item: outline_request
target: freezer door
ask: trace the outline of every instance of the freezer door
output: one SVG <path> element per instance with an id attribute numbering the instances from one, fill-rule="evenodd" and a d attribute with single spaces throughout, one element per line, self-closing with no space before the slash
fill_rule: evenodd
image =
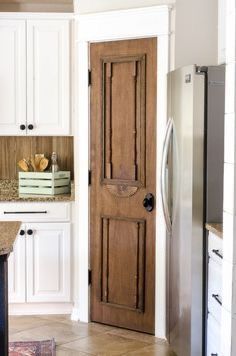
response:
<path id="1" fill-rule="evenodd" d="M 168 114 L 173 123 L 172 136 L 169 146 L 169 154 L 167 162 L 168 174 L 168 182 L 166 191 L 168 195 L 169 209 L 171 213 L 171 231 L 168 235 L 168 301 L 167 299 L 169 342 L 178 356 L 202 356 L 202 310 L 203 288 L 202 268 L 203 264 L 203 227 L 204 205 L 204 103 L 204 74 L 196 74 L 196 66 L 189 66 L 170 73 L 168 79 L 169 100 L 168 107 Z"/>

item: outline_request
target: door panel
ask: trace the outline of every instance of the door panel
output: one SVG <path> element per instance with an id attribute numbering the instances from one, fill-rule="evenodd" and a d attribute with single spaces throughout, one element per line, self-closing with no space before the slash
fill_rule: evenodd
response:
<path id="1" fill-rule="evenodd" d="M 91 263 L 92 275 L 91 298 L 91 319 L 95 321 L 150 333 L 154 333 L 155 297 L 155 209 L 151 212 L 147 212 L 143 206 L 143 201 L 147 193 L 155 194 L 156 190 L 156 105 L 157 39 L 152 39 L 134 40 L 92 44 L 90 53 L 92 77 L 91 94 L 91 159 L 92 181 L 90 194 L 91 218 L 90 230 L 91 234 Z"/>
<path id="2" fill-rule="evenodd" d="M 71 269 L 70 248 L 70 223 L 33 223 L 28 225 L 27 226 L 27 232 L 30 228 L 34 232 L 31 235 L 27 234 L 26 246 L 27 248 L 27 302 L 70 302 L 70 273 Z"/>
<path id="3" fill-rule="evenodd" d="M 25 20 L 5 20 L 1 19 L 0 28 L 0 46 L 1 50 L 0 63 L 0 136 L 9 135 L 25 135 L 26 131 L 19 128 L 21 124 L 26 124 L 26 27 Z"/>
<path id="4" fill-rule="evenodd" d="M 145 162 L 144 158 L 145 140 L 144 123 L 145 117 L 145 56 L 126 57 L 118 56 L 103 60 L 103 75 L 105 79 L 103 82 L 103 91 L 104 95 L 103 102 L 104 152 L 103 156 L 104 172 L 104 179 L 111 180 L 125 180 L 129 186 L 132 181 L 133 185 L 143 185 L 144 167 Z M 112 184 L 111 182 L 106 182 Z"/>
<path id="5" fill-rule="evenodd" d="M 26 290 L 25 269 L 26 257 L 25 253 L 26 247 L 26 239 L 25 235 L 21 235 L 19 234 L 16 240 L 14 245 L 13 250 L 8 259 L 8 269 L 9 303 L 25 303 L 26 299 L 26 295 L 25 290 Z M 25 232 L 25 226 L 23 224 L 20 229 Z"/>
<path id="6" fill-rule="evenodd" d="M 102 258 L 101 262 L 102 268 L 102 276 L 101 280 L 102 300 L 104 303 L 108 303 L 114 306 L 122 306 L 130 309 L 143 311 L 144 299 L 143 290 L 144 292 L 144 269 L 145 247 L 145 222 L 132 219 L 122 219 L 107 217 L 102 219 Z M 124 294 L 123 287 L 125 284 L 125 292 Z"/>
<path id="7" fill-rule="evenodd" d="M 27 135 L 65 135 L 69 134 L 70 112 L 70 64 L 69 21 L 65 20 L 27 20 L 27 94 L 28 100 L 27 125 L 34 125 L 32 130 L 28 129 Z"/>

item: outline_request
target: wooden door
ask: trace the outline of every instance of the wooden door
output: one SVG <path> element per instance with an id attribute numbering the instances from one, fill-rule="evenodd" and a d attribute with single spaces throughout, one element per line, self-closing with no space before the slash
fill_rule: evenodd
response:
<path id="1" fill-rule="evenodd" d="M 28 99 L 27 108 L 27 135 L 68 135 L 70 126 L 70 28 L 70 22 L 67 20 L 27 20 L 27 95 Z"/>
<path id="2" fill-rule="evenodd" d="M 90 203 L 91 208 L 91 264 L 92 274 L 91 297 L 91 319 L 98 322 L 150 333 L 154 333 L 155 295 L 155 221 L 156 215 L 155 208 L 150 213 L 143 207 L 143 200 L 148 193 L 156 194 L 156 105 L 157 39 L 133 40 L 92 44 L 90 52 L 91 68 L 91 195 Z"/>
<path id="3" fill-rule="evenodd" d="M 1 19 L 0 24 L 0 48 L 1 52 L 0 59 L 0 136 L 9 135 L 26 135 L 26 54 L 26 24 L 24 20 L 5 20 Z"/>
<path id="4" fill-rule="evenodd" d="M 27 231 L 26 247 L 27 261 L 27 302 L 71 302 L 70 296 L 71 264 L 70 241 L 70 223 L 31 223 L 33 224 L 27 224 L 26 232 Z"/>

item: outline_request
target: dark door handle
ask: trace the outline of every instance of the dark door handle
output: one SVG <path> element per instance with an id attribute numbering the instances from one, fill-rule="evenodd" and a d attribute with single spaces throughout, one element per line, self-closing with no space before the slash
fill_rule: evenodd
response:
<path id="1" fill-rule="evenodd" d="M 143 201 L 143 207 L 149 212 L 151 212 L 154 208 L 155 199 L 153 195 L 154 194 L 148 193 L 145 197 Z"/>
<path id="2" fill-rule="evenodd" d="M 19 232 L 20 236 L 24 236 L 25 235 L 25 231 L 24 230 L 20 230 L 20 234 Z"/>
<path id="3" fill-rule="evenodd" d="M 26 126 L 23 124 L 20 125 L 20 130 L 22 130 L 22 131 L 26 129 Z"/>
<path id="4" fill-rule="evenodd" d="M 29 130 L 33 130 L 34 126 L 31 124 L 29 124 L 28 127 Z"/>
<path id="5" fill-rule="evenodd" d="M 219 305 L 222 305 L 222 300 L 221 302 L 220 298 L 218 294 L 212 294 L 212 298 L 214 298 Z"/>
<path id="6" fill-rule="evenodd" d="M 213 249 L 212 252 L 220 258 L 223 259 L 223 255 L 221 254 L 220 253 L 219 249 Z"/>
<path id="7" fill-rule="evenodd" d="M 28 230 L 27 231 L 28 236 L 29 235 L 33 235 L 33 231 L 34 230 L 30 229 Z"/>

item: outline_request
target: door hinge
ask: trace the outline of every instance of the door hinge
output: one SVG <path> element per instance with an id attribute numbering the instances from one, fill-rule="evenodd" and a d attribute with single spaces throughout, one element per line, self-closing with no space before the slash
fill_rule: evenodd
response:
<path id="1" fill-rule="evenodd" d="M 88 172 L 88 184 L 90 187 L 91 183 L 92 176 L 92 172 L 90 169 Z"/>
<path id="2" fill-rule="evenodd" d="M 88 86 L 91 86 L 92 82 L 92 75 L 91 72 L 92 74 L 91 70 L 88 70 Z"/>
<path id="3" fill-rule="evenodd" d="M 88 272 L 88 285 L 91 285 L 92 283 L 92 270 L 89 269 Z"/>

